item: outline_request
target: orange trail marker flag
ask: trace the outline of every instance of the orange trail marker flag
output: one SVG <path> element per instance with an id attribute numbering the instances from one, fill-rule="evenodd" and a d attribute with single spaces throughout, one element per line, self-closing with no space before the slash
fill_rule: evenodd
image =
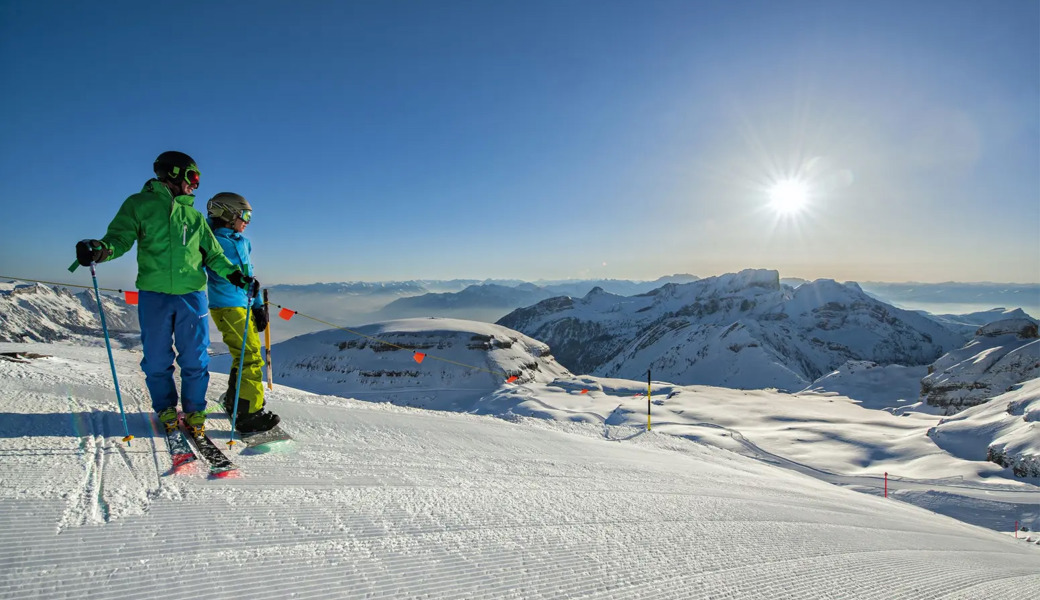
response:
<path id="1" fill-rule="evenodd" d="M 426 356 L 424 353 L 420 352 L 416 352 L 413 354 L 413 358 L 417 363 L 421 364 Z"/>
<path id="2" fill-rule="evenodd" d="M 510 376 L 506 381 L 507 383 L 511 383 L 515 382 L 518 378 L 517 376 Z"/>
<path id="3" fill-rule="evenodd" d="M 296 313 L 290 309 L 284 307 L 280 310 L 279 315 L 283 320 L 290 320 Z"/>
<path id="4" fill-rule="evenodd" d="M 581 394 L 587 394 L 589 390 L 587 389 L 582 389 L 580 393 Z"/>
<path id="5" fill-rule="evenodd" d="M 124 291 L 124 295 L 126 303 L 132 305 L 138 305 L 138 291 Z"/>

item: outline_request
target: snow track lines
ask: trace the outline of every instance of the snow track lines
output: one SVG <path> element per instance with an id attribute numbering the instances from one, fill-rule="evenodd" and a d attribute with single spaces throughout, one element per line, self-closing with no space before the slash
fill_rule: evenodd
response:
<path id="1" fill-rule="evenodd" d="M 0 385 L 0 474 L 0 599 L 159 598 L 362 598 L 555 599 L 875 598 L 879 599 L 1006 598 L 1040 586 L 1040 547 L 901 503 L 854 492 L 725 451 L 654 432 L 622 440 L 604 440 L 602 423 L 567 424 L 524 419 L 514 422 L 279 391 L 279 412 L 293 426 L 295 453 L 236 456 L 248 478 L 159 477 L 168 466 L 161 435 L 141 419 L 132 448 L 119 444 L 118 415 L 111 406 L 70 411 L 81 418 L 74 431 L 65 397 L 8 376 L 0 384 L 20 385 L 24 395 L 8 395 Z M 211 430 L 220 444 L 227 422 L 214 417 Z"/>

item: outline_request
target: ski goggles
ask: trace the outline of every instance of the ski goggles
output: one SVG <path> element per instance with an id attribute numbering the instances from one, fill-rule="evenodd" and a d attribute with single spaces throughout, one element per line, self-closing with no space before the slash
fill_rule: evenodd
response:
<path id="1" fill-rule="evenodd" d="M 244 210 L 239 214 L 238 218 L 244 222 L 248 224 L 251 220 L 251 210 Z"/>
<path id="2" fill-rule="evenodd" d="M 195 187 L 199 187 L 200 175 L 200 171 L 194 165 L 187 167 L 184 171 L 184 180 Z M 175 166 L 171 170 L 169 175 L 173 181 L 176 181 L 180 173 L 180 168 Z"/>

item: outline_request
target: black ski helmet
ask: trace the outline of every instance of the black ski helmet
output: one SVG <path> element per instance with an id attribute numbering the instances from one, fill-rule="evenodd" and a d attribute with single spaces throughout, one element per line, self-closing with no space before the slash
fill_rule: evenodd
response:
<path id="1" fill-rule="evenodd" d="M 194 160 L 188 155 L 184 153 L 176 151 L 166 151 L 159 155 L 155 160 L 153 164 L 153 170 L 157 177 L 162 181 L 166 180 L 176 182 L 184 179 L 186 173 L 190 170 L 194 170 L 198 174 L 199 170 Z"/>
<path id="2" fill-rule="evenodd" d="M 212 197 L 207 204 L 207 211 L 210 218 L 228 223 L 233 223 L 236 218 L 240 218 L 247 223 L 251 220 L 251 206 L 247 200 L 242 196 L 238 194 L 229 192 L 221 192 Z"/>

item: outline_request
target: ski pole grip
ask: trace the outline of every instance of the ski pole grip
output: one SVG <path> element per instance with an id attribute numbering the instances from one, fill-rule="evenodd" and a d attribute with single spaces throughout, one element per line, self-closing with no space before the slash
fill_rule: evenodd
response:
<path id="1" fill-rule="evenodd" d="M 77 260 L 67 269 L 71 272 L 75 272 L 76 269 L 80 266 L 78 260 Z"/>

